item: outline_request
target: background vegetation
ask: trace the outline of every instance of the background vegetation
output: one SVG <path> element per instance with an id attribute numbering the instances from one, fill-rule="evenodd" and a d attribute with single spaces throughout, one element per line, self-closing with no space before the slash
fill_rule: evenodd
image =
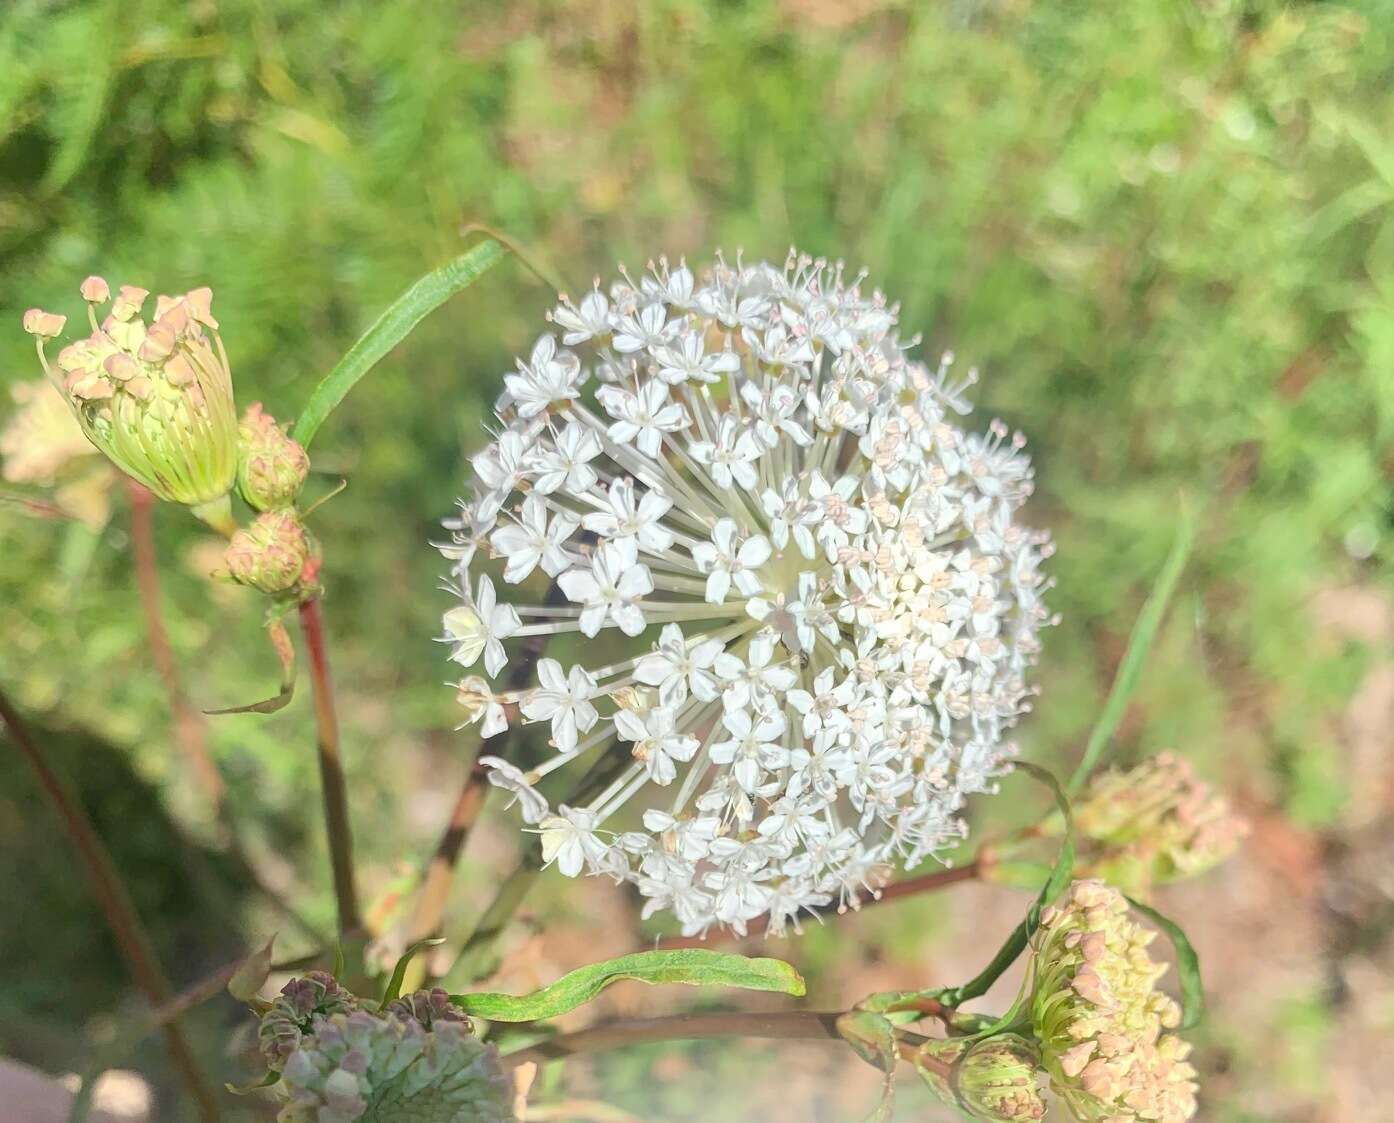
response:
<path id="1" fill-rule="evenodd" d="M 210 283 L 242 401 L 287 417 L 376 312 L 422 271 L 461 251 L 465 223 L 488 221 L 532 246 L 578 291 L 620 263 L 724 249 L 780 259 L 790 244 L 868 267 L 931 355 L 949 347 L 982 372 L 980 407 L 1028 433 L 1039 470 L 1035 518 L 1056 534 L 1056 610 L 1024 751 L 1049 764 L 1076 753 L 1185 503 L 1201 527 L 1191 569 L 1119 740 L 1122 759 L 1173 746 L 1234 794 L 1258 827 L 1243 858 L 1165 903 L 1191 924 L 1216 993 L 1202 1051 L 1207 1121 L 1372 1119 L 1393 1100 L 1394 990 L 1390 987 L 1394 802 L 1394 604 L 1388 567 L 1394 445 L 1394 8 L 1382 0 L 1346 4 L 1163 0 L 1105 5 L 1061 0 L 514 0 L 193 0 L 9 0 L 0 29 L 0 384 L 37 374 L 18 316 L 30 304 L 75 312 L 77 281 L 90 272 L 168 292 Z M 440 559 L 427 545 L 454 501 L 501 375 L 540 330 L 549 292 L 511 259 L 429 321 L 355 392 L 316 441 L 316 468 L 350 486 L 318 514 L 360 856 L 381 917 L 439 830 L 474 745 L 442 680 Z M 173 745 L 161 684 L 147 659 L 120 494 L 100 530 L 0 510 L 0 681 L 63 739 L 71 776 L 113 836 L 175 972 L 186 983 L 279 921 L 222 867 L 218 832 Z M 0 760 L 0 1049 L 55 1071 L 75 1068 L 120 1022 L 119 968 L 26 778 Z M 308 690 L 281 714 L 217 719 L 211 741 L 254 852 L 317 924 L 333 917 L 314 804 Z M 829 1004 L 875 988 L 948 977 L 1010 924 L 1017 897 L 972 888 L 838 922 L 785 949 Z M 802 1116 L 843 1120 L 868 1107 L 806 1056 L 782 1055 L 800 1079 L 765 1087 L 741 1050 L 706 1045 L 581 1069 L 580 1086 L 655 1119 L 752 1118 L 798 1099 Z M 211 546 L 193 519 L 157 511 L 171 637 L 194 702 L 211 708 L 265 695 L 276 677 L 251 594 L 207 585 Z M 644 939 L 626 901 L 604 885 L 549 879 L 530 909 L 549 939 L 515 936 L 508 970 L 544 975 Z M 467 923 L 514 842 L 501 814 L 472 850 L 451 914 Z M 215 1008 L 203 1025 L 214 1065 L 227 1022 Z"/>

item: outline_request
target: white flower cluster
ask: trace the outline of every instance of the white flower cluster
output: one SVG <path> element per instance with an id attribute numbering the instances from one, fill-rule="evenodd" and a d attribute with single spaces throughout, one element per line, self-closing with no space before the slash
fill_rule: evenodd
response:
<path id="1" fill-rule="evenodd" d="M 995 422 L 988 437 L 966 433 L 954 423 L 966 385 L 910 359 L 895 333 L 897 309 L 835 265 L 792 254 L 784 268 L 718 260 L 702 275 L 666 263 L 562 305 L 499 401 L 500 435 L 473 460 L 475 485 L 446 546 L 463 603 L 444 614 L 453 659 L 496 678 L 509 662 L 509 641 L 572 632 L 619 641 L 584 647 L 622 656 L 606 665 L 538 661 L 535 683 L 503 690 L 474 674 L 461 683 L 460 698 L 488 737 L 506 728 L 512 706 L 529 722 L 549 722 L 556 755 L 529 773 L 490 755 L 491 780 L 516 794 L 525 820 L 540 827 L 545 855 L 570 877 L 584 870 L 632 881 L 649 901 L 647 913 L 669 908 L 690 935 L 721 923 L 739 930 L 763 915 L 777 933 L 807 908 L 849 902 L 883 882 L 893 864 L 914 865 L 963 835 L 958 813 L 967 794 L 988 790 L 1014 750 L 1003 738 L 1031 697 L 1023 675 L 1037 655 L 1048 538 L 1013 521 L 1033 482 L 1020 439 Z M 570 760 L 620 749 L 633 757 L 610 787 L 582 806 L 549 806 L 534 785 Z M 614 813 L 644 789 L 643 831 L 616 829 Z M 505 585 L 553 593 L 504 598 L 487 568 Z"/>

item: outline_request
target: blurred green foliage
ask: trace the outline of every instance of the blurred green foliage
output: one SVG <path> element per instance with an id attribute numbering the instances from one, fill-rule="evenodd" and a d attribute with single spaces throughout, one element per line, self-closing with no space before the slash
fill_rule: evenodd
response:
<path id="1" fill-rule="evenodd" d="M 1034 517 L 1056 533 L 1059 627 L 1049 636 L 1038 712 L 1022 731 L 1027 750 L 1048 761 L 1077 751 L 1185 502 L 1200 525 L 1194 560 L 1120 737 L 1128 754 L 1176 745 L 1213 777 L 1316 828 L 1338 824 L 1349 785 L 1334 722 L 1370 657 L 1364 649 L 1315 637 L 1309 601 L 1323 587 L 1387 580 L 1394 437 L 1394 9 L 1384 0 L 1299 4 L 1232 0 L 1096 5 L 1067 0 L 653 0 L 637 5 L 610 0 L 340 0 L 10 0 L 0 32 L 0 383 L 37 373 L 18 315 L 30 304 L 75 313 L 77 282 L 89 272 L 166 291 L 212 284 L 240 395 L 289 418 L 356 335 L 417 275 L 460 251 L 464 223 L 489 221 L 534 247 L 575 287 L 661 252 L 703 259 L 717 246 L 780 259 L 789 245 L 867 265 L 930 355 L 947 348 L 983 371 L 980 404 L 1030 435 L 1040 478 Z M 550 294 L 512 260 L 433 317 L 354 392 L 317 438 L 316 468 L 350 486 L 314 518 L 326 548 L 327 602 L 362 852 L 384 879 L 437 825 L 402 811 L 413 792 L 453 790 L 464 746 L 438 646 L 440 560 L 427 545 L 457 493 L 501 374 L 540 330 Z M 146 660 L 120 509 L 99 540 L 0 508 L 1 678 L 29 708 L 108 737 L 196 824 L 197 803 L 169 746 L 162 692 Z M 250 595 L 208 588 L 200 528 L 173 509 L 159 511 L 171 636 L 199 705 L 228 705 L 264 695 L 276 672 Z M 315 790 L 305 697 L 279 715 L 220 719 L 213 738 L 238 810 L 273 845 Z M 294 855 L 327 918 L 324 864 L 309 841 Z"/>

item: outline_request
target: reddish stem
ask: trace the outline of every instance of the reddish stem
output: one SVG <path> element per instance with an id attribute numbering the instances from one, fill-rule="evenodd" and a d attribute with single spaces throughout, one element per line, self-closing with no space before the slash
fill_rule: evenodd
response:
<path id="1" fill-rule="evenodd" d="M 0 716 L 12 740 L 33 771 L 78 855 L 86 877 L 135 983 L 145 995 L 152 1007 L 161 1008 L 171 1001 L 174 994 L 160 967 L 149 937 L 133 905 L 114 862 L 83 808 L 72 798 L 31 737 L 29 731 L 4 694 L 0 692 Z M 199 1107 L 200 1117 L 213 1123 L 222 1118 L 215 1094 L 176 1019 L 170 1019 L 161 1026 L 171 1057 Z"/>
<path id="2" fill-rule="evenodd" d="M 341 936 L 360 938 L 363 931 L 356 892 L 352 855 L 352 841 L 345 780 L 340 749 L 340 737 L 322 619 L 317 597 L 300 603 L 299 612 L 308 655 L 317 725 L 317 741 L 323 804 Z"/>
<path id="3" fill-rule="evenodd" d="M 221 812 L 226 786 L 208 749 L 204 719 L 189 703 L 183 691 L 177 666 L 167 635 L 161 605 L 161 590 L 153 528 L 152 510 L 155 500 L 151 492 L 136 481 L 126 478 L 131 504 L 131 530 L 136 581 L 141 600 L 151 658 L 165 689 L 176 740 L 216 816 Z"/>

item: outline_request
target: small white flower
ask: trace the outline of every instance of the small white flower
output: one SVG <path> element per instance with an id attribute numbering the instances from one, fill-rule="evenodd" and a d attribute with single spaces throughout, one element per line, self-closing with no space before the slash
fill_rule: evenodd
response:
<path id="1" fill-rule="evenodd" d="M 539 825 L 544 863 L 549 864 L 555 861 L 560 872 L 566 877 L 576 877 L 587 864 L 594 869 L 603 868 L 610 846 L 601 840 L 596 830 L 595 816 L 592 812 L 563 804 L 558 807 L 559 814 L 542 820 Z"/>
<path id="2" fill-rule="evenodd" d="M 535 789 L 521 770 L 499 757 L 486 755 L 479 757 L 478 763 L 488 769 L 488 780 L 491 785 L 512 793 L 520 808 L 520 814 L 526 823 L 537 824 L 547 817 L 550 810 L 548 803 Z"/>
<path id="3" fill-rule="evenodd" d="M 480 739 L 488 739 L 506 730 L 508 725 L 506 710 L 485 680 L 477 676 L 469 676 L 460 683 L 457 692 L 457 700 L 466 711 L 468 716 L 464 725 L 480 722 Z"/>
<path id="4" fill-rule="evenodd" d="M 615 350 L 625 354 L 652 348 L 662 348 L 681 326 L 678 321 L 666 323 L 666 311 L 661 303 L 651 303 L 638 310 L 636 314 L 627 315 L 621 318 L 617 326 L 613 341 Z"/>
<path id="5" fill-rule="evenodd" d="M 749 711 L 742 709 L 727 709 L 722 716 L 722 723 L 732 735 L 732 739 L 713 743 L 709 758 L 716 764 L 730 764 L 736 781 L 745 792 L 754 793 L 758 787 L 766 766 L 765 761 L 776 747 L 772 744 L 784 734 L 786 726 L 783 716 L 778 713 L 763 715 L 753 722 Z"/>
<path id="6" fill-rule="evenodd" d="M 574 665 L 568 674 L 564 676 L 560 662 L 544 657 L 538 662 L 537 671 L 541 686 L 528 694 L 520 703 L 520 710 L 531 721 L 551 720 L 553 742 L 558 750 L 565 752 L 574 748 L 580 734 L 589 731 L 598 721 L 598 712 L 590 700 L 596 695 L 597 685 L 595 680 L 582 666 Z"/>
<path id="7" fill-rule="evenodd" d="M 609 302 L 597 288 L 582 298 L 579 307 L 574 307 L 565 300 L 551 314 L 552 320 L 564 329 L 563 344 L 569 347 L 585 342 L 597 336 L 609 335 Z"/>
<path id="8" fill-rule="evenodd" d="M 601 453 L 603 449 L 599 436 L 593 431 L 577 423 L 568 423 L 562 428 L 553 445 L 545 449 L 536 461 L 534 486 L 541 494 L 551 494 L 563 488 L 572 493 L 585 493 L 596 483 L 598 476 L 591 464 Z"/>
<path id="9" fill-rule="evenodd" d="M 579 392 L 580 362 L 573 353 L 557 352 L 554 338 L 550 335 L 542 335 L 535 345 L 528 364 L 518 363 L 518 373 L 505 376 L 505 385 L 509 394 L 517 404 L 520 417 L 533 418 L 554 402 L 564 402 L 575 398 Z"/>
<path id="10" fill-rule="evenodd" d="M 635 677 L 641 682 L 658 688 L 660 704 L 666 707 L 675 707 L 687 698 L 688 692 L 701 701 L 714 701 L 720 694 L 712 668 L 724 647 L 718 640 L 702 640 L 689 645 L 678 624 L 671 623 L 664 626 L 654 653 L 641 658 L 635 666 Z"/>
<path id="11" fill-rule="evenodd" d="M 744 659 L 727 652 L 718 657 L 714 665 L 716 672 L 727 684 L 723 693 L 723 704 L 728 711 L 752 706 L 762 710 L 769 709 L 775 700 L 791 688 L 797 680 L 797 673 L 784 662 L 774 663 L 775 641 L 768 633 L 759 633 L 751 640 Z"/>
<path id="12" fill-rule="evenodd" d="M 491 544 L 507 561 L 503 579 L 510 583 L 518 583 L 527 577 L 540 563 L 547 576 L 556 577 L 572 563 L 565 549 L 565 544 L 581 522 L 574 516 L 561 511 L 549 523 L 545 501 L 540 495 L 531 494 L 524 500 L 521 512 L 515 521 L 496 530 L 491 537 Z"/>
<path id="13" fill-rule="evenodd" d="M 738 371 L 740 367 L 740 357 L 730 350 L 705 354 L 702 336 L 693 330 L 680 336 L 673 345 L 658 350 L 656 354 L 659 364 L 658 375 L 664 382 L 675 385 L 683 382 L 716 383 L 721 381 L 724 375 Z"/>
<path id="14" fill-rule="evenodd" d="M 750 430 L 737 417 L 727 414 L 722 417 L 715 441 L 694 441 L 690 446 L 691 456 L 699 463 L 709 468 L 714 481 L 720 488 L 730 488 L 735 481 L 748 490 L 757 487 L 758 475 L 754 464 L 762 453 L 759 444 Z"/>
<path id="15" fill-rule="evenodd" d="M 659 522 L 673 506 L 672 500 L 656 491 L 648 491 L 636 502 L 633 480 L 625 478 L 613 481 L 606 495 L 608 509 L 585 514 L 581 521 L 584 528 L 613 541 L 634 541 L 638 547 L 654 552 L 666 550 L 673 543 L 673 535 Z"/>
<path id="16" fill-rule="evenodd" d="M 596 550 L 590 568 L 569 570 L 557 579 L 561 589 L 571 600 L 584 606 L 579 621 L 580 630 L 587 636 L 595 636 L 608 617 L 625 635 L 636 636 L 645 628 L 645 619 L 636 601 L 654 590 L 649 569 L 637 562 L 637 547 L 632 539 L 604 543 Z"/>
<path id="17" fill-rule="evenodd" d="M 742 594 L 750 596 L 760 591 L 761 585 L 756 572 L 769 558 L 772 551 L 768 540 L 762 535 L 753 535 L 743 541 L 737 541 L 739 531 L 735 520 L 722 517 L 713 527 L 710 541 L 698 543 L 691 552 L 694 561 L 703 573 L 708 574 L 705 590 L 705 600 L 714 604 L 724 601 L 733 583 Z"/>
<path id="18" fill-rule="evenodd" d="M 453 644 L 451 658 L 464 666 L 471 666 L 483 653 L 487 672 L 492 677 L 498 674 L 507 661 L 501 641 L 520 627 L 521 621 L 512 605 L 498 604 L 492 580 L 486 575 L 480 577 L 473 605 L 463 605 L 447 611 L 443 618 L 446 637 Z"/>
<path id="19" fill-rule="evenodd" d="M 686 411 L 680 404 L 670 401 L 666 385 L 658 381 L 651 381 L 643 384 L 635 393 L 613 385 L 602 386 L 597 393 L 597 399 L 615 421 L 608 428 L 609 438 L 619 444 L 632 444 L 647 457 L 657 456 L 661 446 L 663 433 L 680 431 L 690 424 Z"/>
<path id="20" fill-rule="evenodd" d="M 643 763 L 651 779 L 662 787 L 670 784 L 677 775 L 674 761 L 685 762 L 691 760 L 698 748 L 698 740 L 694 737 L 677 733 L 674 712 L 666 706 L 657 706 L 642 715 L 626 709 L 619 709 L 614 716 L 617 737 L 621 740 L 633 742 L 632 755 Z"/>

